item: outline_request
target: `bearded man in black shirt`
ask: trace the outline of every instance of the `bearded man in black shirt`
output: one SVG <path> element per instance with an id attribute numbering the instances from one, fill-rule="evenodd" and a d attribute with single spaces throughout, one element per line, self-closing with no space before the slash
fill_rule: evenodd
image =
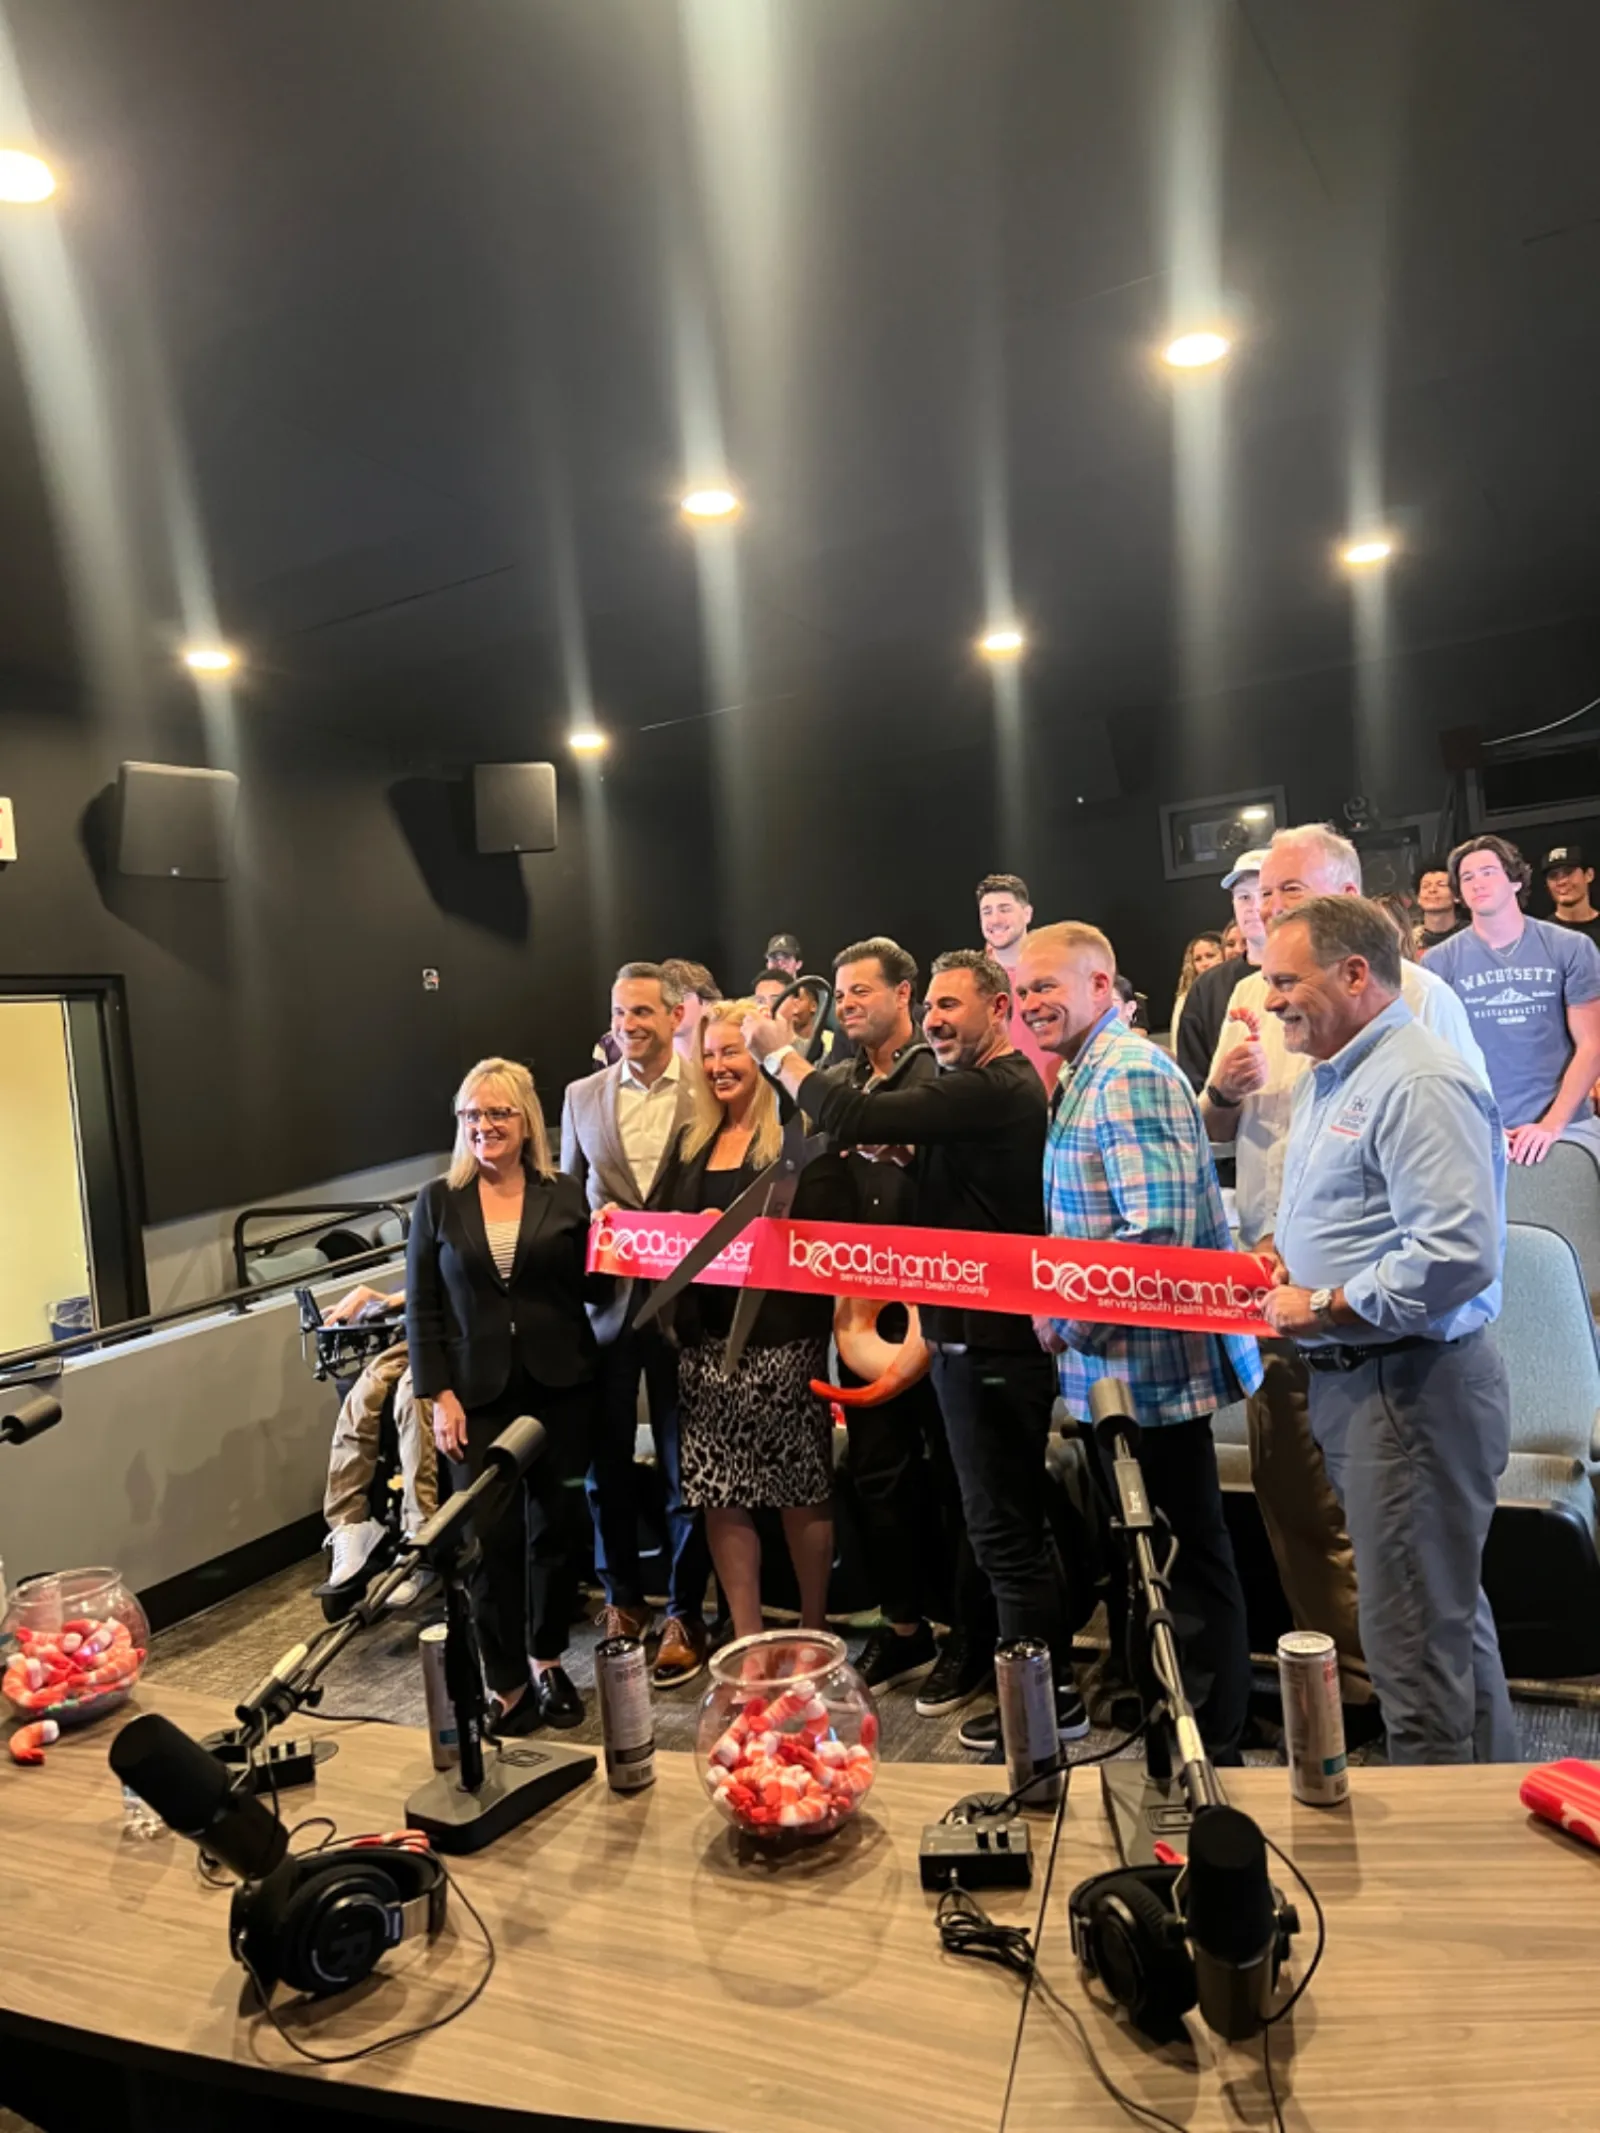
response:
<path id="1" fill-rule="evenodd" d="M 857 1090 L 818 1074 L 797 1054 L 782 1023 L 753 1016 L 743 1030 L 746 1042 L 816 1125 L 846 1145 L 886 1144 L 910 1151 L 915 1226 L 996 1233 L 1044 1234 L 1042 1167 L 1047 1121 L 1046 1095 L 1034 1064 L 1009 1042 L 1011 994 L 1007 973 L 982 951 L 957 950 L 936 958 L 927 988 L 923 1034 L 937 1060 L 937 1075 L 919 1085 L 880 1091 Z M 922 1309 L 923 1330 L 935 1352 L 932 1373 L 974 1553 L 992 1588 L 1002 1639 L 1042 1638 L 1053 1652 L 1059 1736 L 1078 1739 L 1089 1726 L 1073 1684 L 1062 1575 L 1046 1516 L 1044 1460 L 1055 1388 L 1053 1366 L 1039 1349 L 1030 1316 L 932 1304 Z M 979 1753 L 999 1750 L 998 1714 L 987 1710 L 962 1724 L 961 1744 Z"/>

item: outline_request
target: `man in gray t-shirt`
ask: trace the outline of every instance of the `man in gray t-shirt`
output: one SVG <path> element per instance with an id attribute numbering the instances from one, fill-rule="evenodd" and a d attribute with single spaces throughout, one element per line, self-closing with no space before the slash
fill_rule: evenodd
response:
<path id="1" fill-rule="evenodd" d="M 1515 846 L 1496 836 L 1483 834 L 1456 848 L 1449 859 L 1452 887 L 1471 915 L 1472 925 L 1427 953 L 1424 963 L 1459 993 L 1486 1061 L 1495 1098 L 1508 1133 L 1508 1154 L 1515 1163 L 1538 1163 L 1567 1128 L 1592 1117 L 1591 1091 L 1600 1075 L 1600 950 L 1579 932 L 1525 916 L 1518 901 L 1530 871 Z"/>

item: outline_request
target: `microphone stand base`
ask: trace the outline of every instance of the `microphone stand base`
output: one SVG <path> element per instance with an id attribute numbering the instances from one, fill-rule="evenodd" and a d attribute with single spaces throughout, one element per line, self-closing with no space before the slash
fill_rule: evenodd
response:
<path id="1" fill-rule="evenodd" d="M 589 1779 L 598 1767 L 593 1752 L 539 1744 L 523 1739 L 511 1743 L 487 1762 L 482 1785 L 476 1792 L 465 1790 L 455 1769 L 439 1774 L 406 1801 L 406 1826 L 426 1833 L 437 1852 L 467 1855 L 481 1850 Z"/>
<path id="2" fill-rule="evenodd" d="M 1102 1798 L 1124 1866 L 1154 1865 L 1156 1841 L 1163 1840 L 1179 1851 L 1186 1851 L 1193 1815 L 1178 1777 L 1152 1778 L 1142 1763 L 1114 1762 L 1101 1765 Z"/>

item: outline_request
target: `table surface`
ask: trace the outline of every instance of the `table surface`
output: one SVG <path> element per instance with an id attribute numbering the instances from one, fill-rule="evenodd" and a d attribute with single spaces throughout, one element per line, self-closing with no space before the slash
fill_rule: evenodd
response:
<path id="1" fill-rule="evenodd" d="M 1095 2083 L 1073 2029 L 1048 2000 L 1002 1971 L 941 1956 L 916 1865 L 920 1834 L 975 1778 L 950 1765 L 886 1764 L 855 1830 L 774 1865 L 740 1863 L 686 1756 L 658 1756 L 659 1782 L 644 1795 L 616 1796 L 598 1778 L 480 1856 L 451 1866 L 493 1930 L 500 1958 L 485 1995 L 459 2024 L 349 2067 L 308 2070 L 255 2013 L 252 1990 L 225 1950 L 229 1894 L 205 1887 L 185 1839 L 125 1840 L 119 1789 L 106 1764 L 109 1726 L 58 1743 L 42 1771 L 0 1762 L 0 2031 L 33 2021 L 81 2030 L 114 2052 L 191 2054 L 232 2079 L 358 2084 L 372 2100 L 434 2098 L 453 2117 L 480 2108 L 521 2110 L 530 2124 L 814 2133 L 1097 2133 L 1131 2123 Z M 1331 1812 L 1294 1804 L 1282 1769 L 1227 1773 L 1228 1792 L 1309 1875 L 1328 1917 L 1328 1949 L 1311 1991 L 1273 2042 L 1278 2090 L 1293 2133 L 1522 2132 L 1600 2126 L 1594 2039 L 1600 1856 L 1529 1820 L 1518 1805 L 1516 1768 L 1354 1771 L 1349 1805 Z M 1039 1931 L 1041 1973 L 1076 2011 L 1119 2085 L 1196 2133 L 1271 2126 L 1258 2043 L 1228 2049 L 1191 2017 L 1187 2047 L 1143 2043 L 1080 1981 L 1069 1949 L 1066 1897 L 1079 1878 L 1117 1863 L 1094 1772 L 1083 1771 L 1059 1825 L 1032 1817 L 1038 1866 L 1031 1890 L 986 1898 L 994 1917 Z M 480 1974 L 472 1927 L 457 1910 L 458 1934 L 390 1957 L 380 1982 L 292 2026 L 317 2049 L 350 2049 L 444 2011 Z M 401 1728 L 329 1726 L 341 1752 L 290 1799 L 292 1818 L 331 1813 L 346 1834 L 395 1825 L 404 1797 L 431 1774 L 425 1734 Z M 165 1689 L 134 1698 L 199 1735 L 226 1717 L 216 1699 Z M 1295 1975 L 1310 1956 L 1314 1925 L 1300 1890 Z"/>
<path id="2" fill-rule="evenodd" d="M 1290 2133 L 1540 2133 L 1600 2126 L 1600 2069 L 1595 2052 L 1596 1980 L 1600 1970 L 1600 1855 L 1527 1816 L 1518 1803 L 1519 1767 L 1354 1769 L 1348 1805 L 1326 1810 L 1295 1803 L 1282 1768 L 1225 1772 L 1229 1800 L 1251 1815 L 1311 1881 L 1327 1917 L 1327 1949 L 1308 1993 L 1273 2039 L 1274 2082 Z M 1273 2126 L 1258 2040 L 1230 2047 L 1189 2017 L 1189 2046 L 1159 2047 L 1143 2042 L 1080 1980 L 1070 1948 L 1066 1898 L 1081 1878 L 1119 1864 L 1095 1786 L 1085 1783 L 1061 1825 L 1039 1949 L 1039 1972 L 1080 2015 L 1103 2065 L 1120 2087 L 1194 2133 Z M 1132 2122 L 1093 2080 L 1072 2025 L 1035 1989 L 1029 2000 L 1003 2133 L 1125 2133 Z M 1295 1943 L 1293 1977 L 1300 1976 L 1315 1944 L 1311 1905 L 1271 1854 L 1272 1878 L 1294 1898 L 1305 1929 Z"/>
<path id="3" fill-rule="evenodd" d="M 111 1725 L 60 1741 L 41 1770 L 0 1762 L 0 2014 L 83 2028 L 124 2049 L 142 2047 L 467 2106 L 520 2109 L 534 2125 L 577 2121 L 729 2133 L 778 2124 L 788 2133 L 832 2133 L 851 2125 L 896 2133 L 996 2133 L 1022 2015 L 1022 1988 L 1003 1972 L 941 1958 L 917 1868 L 920 1833 L 974 1782 L 961 1768 L 886 1763 L 853 1829 L 771 1866 L 741 1864 L 686 1755 L 658 1755 L 658 1782 L 644 1794 L 617 1796 L 598 1777 L 478 1857 L 450 1863 L 494 1934 L 500 1959 L 484 1996 L 458 2024 L 350 2067 L 307 2070 L 255 2013 L 251 1986 L 227 1953 L 228 1893 L 200 1881 L 195 1847 L 182 1838 L 124 1839 L 120 1789 L 107 1765 Z M 346 1834 L 396 1826 L 405 1796 L 432 1775 L 425 1733 L 377 1725 L 326 1727 L 341 1752 L 285 1801 L 287 1820 L 328 1812 Z M 458 1909 L 459 1933 L 387 1958 L 389 1977 L 293 2030 L 316 2049 L 350 2049 L 442 2011 L 480 1975 L 478 1944 Z M 216 1699 L 165 1689 L 138 1691 L 126 1714 L 156 1707 L 196 1735 L 227 1720 Z M 1035 1928 L 1045 1881 L 1036 1871 L 1033 1888 L 994 1900 L 995 1915 Z M 1035 1847 L 1047 1857 L 1051 1822 L 1035 1816 Z"/>

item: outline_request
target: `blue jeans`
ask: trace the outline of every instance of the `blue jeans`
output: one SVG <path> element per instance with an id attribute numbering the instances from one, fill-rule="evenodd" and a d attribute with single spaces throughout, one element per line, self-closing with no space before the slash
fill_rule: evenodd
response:
<path id="1" fill-rule="evenodd" d="M 1495 1762 L 1517 1759 L 1518 1739 L 1490 1607 L 1481 1587 L 1482 1554 L 1509 1448 L 1509 1392 L 1504 1366 L 1486 1330 L 1458 1340 L 1371 1361 L 1348 1373 L 1310 1373 L 1310 1420 L 1333 1486 L 1343 1503 L 1355 1554 L 1361 1639 L 1385 1721 L 1392 1764 Z"/>
<path id="2" fill-rule="evenodd" d="M 639 1504 L 635 1465 L 638 1391 L 641 1375 L 645 1382 L 650 1423 L 665 1496 L 669 1612 L 692 1623 L 701 1619 L 710 1563 L 701 1515 L 683 1505 L 680 1480 L 677 1357 L 657 1332 L 626 1329 L 599 1351 L 592 1459 L 586 1484 L 594 1530 L 596 1568 L 610 1605 L 637 1610 L 645 1605 L 638 1542 Z"/>

